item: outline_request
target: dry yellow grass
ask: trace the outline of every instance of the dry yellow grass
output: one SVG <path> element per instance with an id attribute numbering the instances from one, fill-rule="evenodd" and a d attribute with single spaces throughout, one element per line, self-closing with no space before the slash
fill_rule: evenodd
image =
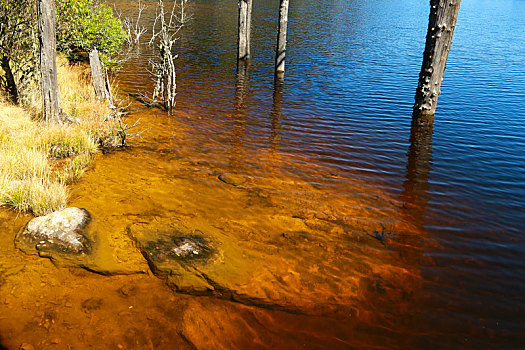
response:
<path id="1" fill-rule="evenodd" d="M 112 121 L 105 121 L 112 111 L 104 104 L 97 100 L 92 88 L 89 75 L 85 67 L 68 65 L 65 59 L 59 59 L 59 81 L 64 111 L 71 117 L 78 118 L 79 122 L 64 126 L 54 125 L 36 121 L 41 113 L 40 99 L 37 87 L 25 95 L 25 100 L 29 101 L 26 109 L 12 105 L 0 99 L 0 205 L 8 205 L 18 210 L 31 212 L 37 215 L 43 215 L 67 206 L 68 194 L 66 185 L 79 179 L 97 151 L 100 141 L 107 145 L 118 145 L 118 137 L 112 132 L 104 130 L 115 127 Z"/>

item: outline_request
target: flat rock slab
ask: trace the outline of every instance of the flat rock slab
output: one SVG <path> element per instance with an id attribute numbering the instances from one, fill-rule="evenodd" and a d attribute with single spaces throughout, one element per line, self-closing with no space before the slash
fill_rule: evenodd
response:
<path id="1" fill-rule="evenodd" d="M 40 253 L 49 253 L 56 252 L 62 254 L 77 255 L 90 253 L 91 247 L 91 242 L 83 233 L 91 220 L 90 214 L 84 209 L 74 207 L 70 207 L 59 211 L 54 212 L 48 215 L 34 218 L 28 222 L 26 226 L 20 231 L 16 238 L 17 245 L 21 247 L 28 246 L 33 248 Z"/>
<path id="2" fill-rule="evenodd" d="M 134 240 L 153 273 L 159 277 L 165 278 L 170 286 L 175 290 L 194 294 L 206 294 L 215 289 L 200 271 L 207 265 L 211 264 L 221 256 L 216 246 L 207 238 L 203 232 L 197 230 L 193 231 L 181 227 L 171 226 L 164 226 L 138 230 L 129 228 L 128 235 Z"/>
<path id="3" fill-rule="evenodd" d="M 320 237 L 313 234 L 302 220 L 279 216 L 266 219 L 281 222 L 282 226 L 296 229 L 273 236 L 265 236 L 245 230 L 240 224 L 232 231 L 226 232 L 199 218 L 163 218 L 157 217 L 149 222 L 143 221 L 129 226 L 128 234 L 135 242 L 155 275 L 164 280 L 168 286 L 177 292 L 195 295 L 209 295 L 249 305 L 297 313 L 336 316 L 355 314 L 362 304 L 371 297 L 375 303 L 389 304 L 390 295 L 397 299 L 410 292 L 412 276 L 402 269 L 384 263 L 390 254 L 387 250 L 367 249 L 349 249 L 345 241 Z"/>

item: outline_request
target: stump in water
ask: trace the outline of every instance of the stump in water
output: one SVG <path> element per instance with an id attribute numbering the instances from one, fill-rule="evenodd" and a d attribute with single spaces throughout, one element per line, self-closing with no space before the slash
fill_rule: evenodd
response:
<path id="1" fill-rule="evenodd" d="M 284 77 L 285 67 L 286 44 L 287 36 L 288 16 L 289 0 L 281 0 L 280 3 L 279 24 L 277 44 L 275 66 L 275 74 L 276 78 L 282 79 Z"/>
<path id="2" fill-rule="evenodd" d="M 43 119 L 49 122 L 53 122 L 62 124 L 67 121 L 67 117 L 62 109 L 59 90 L 57 74 L 56 51 L 56 18 L 55 5 L 53 0 L 37 0 L 37 9 L 39 29 L 40 53 L 43 112 Z"/>
<path id="3" fill-rule="evenodd" d="M 419 120 L 421 116 L 429 116 L 434 115 L 437 106 L 437 102 L 449 52 L 456 23 L 461 0 L 430 0 L 431 7 L 424 56 L 417 89 L 415 97 L 415 103 L 413 109 L 413 117 L 414 121 Z"/>
<path id="4" fill-rule="evenodd" d="M 102 69 L 100 61 L 99 56 L 98 50 L 96 48 L 90 52 L 89 55 L 90 64 L 92 75 L 93 86 L 97 97 L 100 101 L 105 100 L 107 101 L 109 106 L 112 106 L 112 99 L 110 94 L 109 89 L 106 85 L 105 75 Z"/>
<path id="5" fill-rule="evenodd" d="M 238 60 L 242 60 L 249 59 L 251 54 L 250 50 L 251 30 L 252 0 L 239 0 L 239 9 L 238 32 Z"/>

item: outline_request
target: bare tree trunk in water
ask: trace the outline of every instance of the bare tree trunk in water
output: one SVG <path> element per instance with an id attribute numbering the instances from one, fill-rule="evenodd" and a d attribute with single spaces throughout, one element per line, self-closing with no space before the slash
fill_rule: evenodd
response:
<path id="1" fill-rule="evenodd" d="M 56 51 L 56 16 L 54 0 L 37 0 L 37 9 L 39 28 L 40 56 L 42 83 L 43 119 L 47 121 L 61 124 L 68 120 L 63 111 L 61 105 L 57 74 Z"/>
<path id="2" fill-rule="evenodd" d="M 251 26 L 252 4 L 252 0 L 239 0 L 239 10 L 238 33 L 238 60 L 249 59 L 251 54 L 250 48 L 251 34 Z"/>
<path id="3" fill-rule="evenodd" d="M 431 5 L 425 49 L 421 71 L 419 77 L 419 82 L 415 97 L 415 103 L 413 109 L 413 119 L 418 120 L 422 116 L 434 115 L 437 105 L 438 96 L 440 95 L 440 88 L 446 66 L 447 59 L 451 45 L 461 0 L 430 0 L 430 7 Z"/>
<path id="4" fill-rule="evenodd" d="M 289 0 L 280 0 L 279 26 L 278 33 L 277 47 L 276 51 L 275 72 L 275 77 L 280 79 L 284 78 L 285 66 L 286 45 L 287 37 L 288 15 L 289 4 Z"/>
<path id="5" fill-rule="evenodd" d="M 10 66 L 10 61 L 7 56 L 3 56 L 0 63 L 2 69 L 5 73 L 6 79 L 6 91 L 8 95 L 11 102 L 18 105 L 19 99 L 18 91 L 15 79 Z"/>

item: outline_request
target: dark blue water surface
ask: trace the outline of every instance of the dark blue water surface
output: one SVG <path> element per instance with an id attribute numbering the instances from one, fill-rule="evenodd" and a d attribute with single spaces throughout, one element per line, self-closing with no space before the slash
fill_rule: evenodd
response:
<path id="1" fill-rule="evenodd" d="M 178 46 L 178 110 L 208 117 L 209 123 L 194 122 L 196 148 L 201 140 L 216 139 L 219 148 L 208 152 L 226 152 L 231 137 L 232 118 L 241 105 L 244 114 L 242 136 L 246 147 L 257 150 L 274 147 L 277 139 L 279 152 L 300 162 L 311 161 L 370 182 L 407 206 L 418 207 L 412 219 L 424 229 L 431 248 L 425 250 L 422 265 L 424 280 L 417 319 L 410 335 L 412 345 L 445 348 L 518 348 L 525 343 L 525 0 L 463 0 L 433 126 L 424 130 L 411 130 L 412 105 L 424 48 L 429 8 L 427 0 L 291 0 L 285 83 L 281 91 L 275 92 L 272 73 L 279 1 L 254 1 L 252 60 L 246 76 L 239 80 L 236 70 L 237 1 L 197 0 L 194 7 L 194 20 L 183 30 Z M 123 72 L 122 87 L 131 92 L 141 86 L 136 74 Z"/>

